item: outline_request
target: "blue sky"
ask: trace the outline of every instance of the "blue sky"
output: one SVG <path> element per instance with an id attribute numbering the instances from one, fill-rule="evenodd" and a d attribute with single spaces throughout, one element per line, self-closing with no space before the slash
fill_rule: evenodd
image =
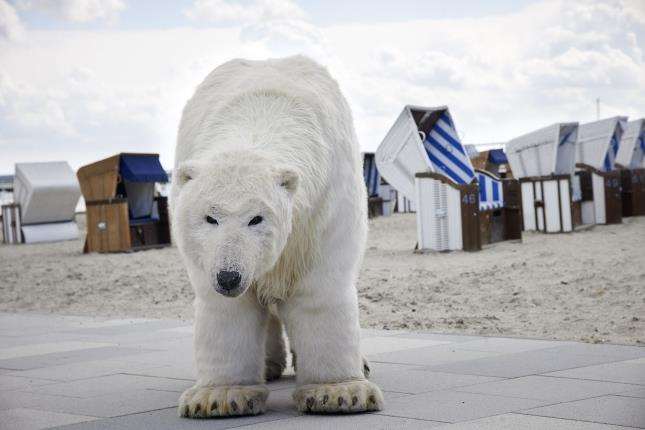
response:
<path id="1" fill-rule="evenodd" d="M 120 151 L 158 151 L 165 166 L 172 167 L 176 130 L 183 105 L 198 83 L 212 68 L 236 56 L 257 59 L 303 53 L 326 65 L 338 81 L 352 108 L 361 148 L 374 151 L 404 105 L 449 106 L 462 139 L 468 143 L 501 142 L 556 121 L 589 121 L 596 118 L 595 99 L 601 98 L 601 116 L 622 115 L 645 117 L 645 0 L 436 1 L 192 0 L 168 1 L 130 0 L 0 0 L 0 154 L 0 173 L 12 173 L 15 161 L 66 160 L 76 167 Z"/>

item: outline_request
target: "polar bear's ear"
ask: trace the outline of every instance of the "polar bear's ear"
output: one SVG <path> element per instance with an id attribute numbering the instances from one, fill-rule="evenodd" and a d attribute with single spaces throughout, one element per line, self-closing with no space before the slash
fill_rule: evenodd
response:
<path id="1" fill-rule="evenodd" d="M 178 184 L 182 186 L 191 180 L 194 179 L 197 173 L 197 166 L 191 163 L 186 163 L 179 166 L 173 174 L 176 175 Z"/>
<path id="2" fill-rule="evenodd" d="M 295 192 L 298 186 L 299 179 L 297 174 L 293 170 L 287 169 L 280 169 L 279 174 L 278 181 L 280 186 L 283 187 L 292 194 Z"/>

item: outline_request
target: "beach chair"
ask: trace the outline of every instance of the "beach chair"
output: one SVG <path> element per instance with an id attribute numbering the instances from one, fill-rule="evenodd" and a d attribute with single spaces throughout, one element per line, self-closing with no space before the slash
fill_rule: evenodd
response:
<path id="1" fill-rule="evenodd" d="M 87 208 L 87 236 L 83 252 L 113 252 L 134 251 L 161 247 L 170 245 L 170 233 L 167 204 L 167 197 L 155 196 L 155 183 L 168 181 L 168 177 L 161 165 L 157 154 L 122 153 L 82 167 L 77 173 Z"/>
<path id="2" fill-rule="evenodd" d="M 470 156 L 472 165 L 477 169 L 486 171 L 495 175 L 500 178 L 507 179 L 513 178 L 512 171 L 509 164 L 508 159 L 503 149 L 492 149 L 490 150 L 478 151 L 478 152 Z M 474 145 L 466 145 L 470 146 L 474 147 Z"/>
<path id="3" fill-rule="evenodd" d="M 373 152 L 363 152 L 363 174 L 367 190 L 368 198 L 368 217 L 371 218 L 379 216 L 388 216 L 393 213 L 396 202 L 396 191 L 381 176 L 378 171 L 375 161 L 375 156 Z"/>
<path id="4" fill-rule="evenodd" d="M 573 184 L 576 189 L 580 189 L 581 197 L 581 208 L 582 224 L 613 224 L 622 222 L 622 213 L 621 172 L 615 169 L 615 162 L 627 121 L 626 117 L 617 116 L 580 125 L 576 145 L 576 176 Z"/>
<path id="5" fill-rule="evenodd" d="M 416 204 L 418 249 L 439 251 L 456 250 L 476 251 L 492 239 L 508 238 L 508 234 L 482 236 L 481 232 L 490 230 L 490 226 L 484 226 L 506 209 L 503 198 L 505 183 L 494 175 L 484 174 L 485 187 L 495 182 L 499 206 L 491 204 L 493 200 L 488 200 L 480 207 L 478 179 L 469 157 L 456 132 L 455 126 L 447 107 L 428 108 L 408 105 L 403 110 L 376 152 L 376 163 L 382 176 L 404 197 Z M 489 217 L 480 217 L 485 211 L 492 211 Z"/>
<path id="6" fill-rule="evenodd" d="M 645 216 L 645 118 L 632 121 L 628 122 L 624 133 L 622 137 L 618 153 L 616 157 L 616 166 L 619 168 L 621 175 L 622 217 L 639 216 Z"/>
<path id="7" fill-rule="evenodd" d="M 520 183 L 523 226 L 524 231 L 536 231 L 548 233 L 572 232 L 575 225 L 574 197 L 572 193 L 572 178 L 575 168 L 575 153 L 578 128 L 578 123 L 557 123 L 526 134 L 511 140 L 504 147 L 513 175 Z"/>
<path id="8" fill-rule="evenodd" d="M 20 232 L 12 236 L 14 240 L 27 243 L 51 242 L 78 239 L 79 233 L 75 220 L 75 209 L 80 197 L 80 189 L 73 170 L 66 161 L 49 162 L 19 163 L 15 164 L 15 176 L 13 186 L 13 195 L 15 204 L 20 208 L 9 209 L 12 223 L 18 223 Z"/>

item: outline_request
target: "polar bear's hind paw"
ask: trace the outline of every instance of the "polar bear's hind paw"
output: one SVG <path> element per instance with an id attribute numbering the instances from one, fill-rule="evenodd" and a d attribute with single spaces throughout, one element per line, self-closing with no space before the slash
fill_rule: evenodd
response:
<path id="1" fill-rule="evenodd" d="M 356 380 L 344 382 L 327 384 L 315 384 L 298 387 L 294 393 L 294 400 L 299 411 L 309 413 L 352 413 L 382 410 L 384 402 L 382 394 L 379 388 L 374 384 L 366 380 Z"/>
<path id="2" fill-rule="evenodd" d="M 266 400 L 268 396 L 268 389 L 260 384 L 255 386 L 227 386 L 205 387 L 193 387 L 185 391 L 180 397 L 178 411 L 180 417 L 197 418 L 223 417 L 230 416 L 257 415 L 266 412 Z"/>

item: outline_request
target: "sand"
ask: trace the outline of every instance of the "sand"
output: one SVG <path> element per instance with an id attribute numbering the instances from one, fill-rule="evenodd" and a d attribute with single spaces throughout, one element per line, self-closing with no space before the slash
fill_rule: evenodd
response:
<path id="1" fill-rule="evenodd" d="M 587 231 L 558 235 L 524 234 L 523 243 L 507 242 L 494 244 L 477 253 L 454 252 L 450 253 L 413 254 L 416 232 L 414 215 L 399 214 L 370 221 L 369 242 L 358 284 L 362 326 L 389 329 L 422 330 L 451 333 L 511 336 L 633 344 L 645 344 L 645 218 L 628 218 L 620 225 L 594 227 Z M 0 310 L 51 312 L 59 314 L 192 319 L 192 291 L 176 248 L 117 254 L 82 254 L 82 240 L 61 243 L 0 246 Z"/>

